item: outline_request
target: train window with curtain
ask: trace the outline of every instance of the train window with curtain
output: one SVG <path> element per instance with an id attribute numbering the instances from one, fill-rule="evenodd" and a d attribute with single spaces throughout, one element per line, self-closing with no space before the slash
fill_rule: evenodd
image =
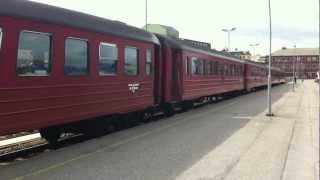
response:
<path id="1" fill-rule="evenodd" d="M 224 64 L 220 64 L 219 66 L 220 66 L 219 70 L 220 68 L 219 72 L 220 76 L 224 76 L 225 74 L 225 68 Z"/>
<path id="2" fill-rule="evenodd" d="M 232 74 L 233 76 L 237 76 L 236 73 L 236 65 L 232 65 Z"/>
<path id="3" fill-rule="evenodd" d="M 219 62 L 215 62 L 214 65 L 214 74 L 219 75 Z"/>
<path id="4" fill-rule="evenodd" d="M 0 49 L 1 51 L 2 44 L 3 34 L 1 26 L 0 28 Z"/>
<path id="5" fill-rule="evenodd" d="M 89 70 L 88 64 L 88 44 L 87 40 L 78 39 L 74 38 L 67 38 L 65 44 L 65 61 L 64 70 L 65 74 L 70 75 L 84 75 L 88 74 Z"/>
<path id="6" fill-rule="evenodd" d="M 187 57 L 186 56 L 185 63 L 185 75 L 189 75 L 189 63 L 188 62 L 189 58 Z"/>
<path id="7" fill-rule="evenodd" d="M 192 74 L 195 75 L 204 75 L 204 61 L 196 58 L 194 56 L 192 59 Z"/>
<path id="8" fill-rule="evenodd" d="M 235 76 L 235 70 L 234 66 L 236 66 L 232 64 L 231 67 L 231 76 Z"/>
<path id="9" fill-rule="evenodd" d="M 229 66 L 226 64 L 224 68 L 225 72 L 224 73 L 225 76 L 229 76 Z"/>
<path id="10" fill-rule="evenodd" d="M 213 62 L 211 61 L 210 60 L 207 64 L 207 73 L 208 75 L 212 75 L 213 73 Z"/>
<path id="11" fill-rule="evenodd" d="M 102 42 L 101 44 L 100 42 L 99 53 L 99 74 L 102 76 L 111 75 L 115 75 L 117 74 L 118 54 L 118 49 L 116 44 L 106 43 Z"/>
<path id="12" fill-rule="evenodd" d="M 192 68 L 192 75 L 195 75 L 196 74 L 196 70 L 197 66 L 196 68 L 197 62 L 197 58 L 193 57 L 191 58 Z"/>
<path id="13" fill-rule="evenodd" d="M 125 50 L 125 74 L 129 76 L 134 76 L 138 75 L 139 71 L 139 50 L 137 48 L 133 47 L 126 47 Z"/>
<path id="14" fill-rule="evenodd" d="M 152 49 L 147 49 L 146 52 L 146 74 L 147 76 L 151 76 L 153 73 L 153 58 Z"/>
<path id="15" fill-rule="evenodd" d="M 21 31 L 19 38 L 19 44 L 17 58 L 17 64 L 16 71 L 19 76 L 46 76 L 50 74 L 51 68 L 51 34 L 45 33 L 25 31 Z"/>

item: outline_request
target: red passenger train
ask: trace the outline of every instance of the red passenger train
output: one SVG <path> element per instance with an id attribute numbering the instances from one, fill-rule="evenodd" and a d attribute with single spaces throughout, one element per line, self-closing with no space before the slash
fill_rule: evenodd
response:
<path id="1" fill-rule="evenodd" d="M 117 21 L 112 21 L 81 13 L 28 1 L 11 0 L 0 2 L 0 124 L 0 135 L 10 134 L 22 131 L 38 129 L 43 137 L 52 142 L 56 141 L 62 132 L 89 131 L 97 125 L 101 126 L 106 118 L 117 122 L 122 121 L 124 116 L 132 115 L 141 116 L 141 114 L 159 109 L 169 115 L 174 114 L 174 107 L 191 108 L 194 101 L 200 101 L 220 95 L 249 91 L 255 88 L 266 85 L 266 66 L 246 61 L 212 50 L 201 49 L 185 44 L 181 40 L 153 34 Z M 278 70 L 274 69 L 274 83 L 284 83 L 283 74 Z"/>

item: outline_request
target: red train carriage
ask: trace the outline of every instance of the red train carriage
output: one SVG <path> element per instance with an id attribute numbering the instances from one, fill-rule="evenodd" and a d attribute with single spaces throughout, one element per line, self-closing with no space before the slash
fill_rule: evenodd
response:
<path id="1" fill-rule="evenodd" d="M 209 49 L 202 49 L 189 46 L 181 40 L 157 35 L 162 45 L 162 67 L 163 71 L 162 92 L 162 101 L 170 105 L 180 103 L 182 102 L 187 103 L 197 100 L 207 98 L 218 95 L 240 91 L 244 90 L 244 81 L 243 77 L 244 67 L 244 61 L 236 58 L 227 56 L 219 52 Z"/>
<path id="2" fill-rule="evenodd" d="M 125 113 L 144 110 L 154 105 L 153 60 L 155 59 L 156 47 L 160 44 L 155 36 L 140 29 L 129 26 L 125 24 L 59 8 L 26 1 L 11 0 L 13 1 L 0 1 L 0 106 L 0 136 L 25 130 L 40 129 L 43 136 L 50 139 L 60 133 L 58 128 L 47 128 L 47 127 L 59 125 L 100 116 Z"/>
<path id="3" fill-rule="evenodd" d="M 250 91 L 258 88 L 262 88 L 267 86 L 268 80 L 267 76 L 268 72 L 268 68 L 267 66 L 263 64 L 250 61 L 246 61 L 245 76 L 245 87 L 246 91 L 250 92 Z"/>
<path id="4" fill-rule="evenodd" d="M 286 72 L 281 71 L 281 69 L 276 67 L 272 67 L 271 71 L 272 73 L 272 84 L 276 84 L 275 85 L 287 82 L 287 79 L 286 78 L 288 74 L 284 73 Z"/>

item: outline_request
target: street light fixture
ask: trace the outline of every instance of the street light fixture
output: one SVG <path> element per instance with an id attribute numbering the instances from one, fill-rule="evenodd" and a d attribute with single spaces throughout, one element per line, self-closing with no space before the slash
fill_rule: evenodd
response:
<path id="1" fill-rule="evenodd" d="M 231 49 L 230 40 L 231 32 L 236 30 L 238 28 L 234 27 L 230 29 L 222 29 L 223 32 L 227 32 L 228 36 L 228 51 L 232 50 Z"/>
<path id="2" fill-rule="evenodd" d="M 271 0 L 268 0 L 269 19 L 269 56 L 268 79 L 268 90 L 267 97 L 268 111 L 266 115 L 269 116 L 273 116 L 272 110 L 271 107 L 271 77 L 271 69 L 272 51 L 272 24 L 271 7 Z"/>
<path id="3" fill-rule="evenodd" d="M 256 57 L 256 52 L 255 54 L 256 49 L 255 48 L 261 44 L 257 43 L 255 44 L 250 44 L 249 46 L 253 48 L 253 57 L 257 58 Z"/>

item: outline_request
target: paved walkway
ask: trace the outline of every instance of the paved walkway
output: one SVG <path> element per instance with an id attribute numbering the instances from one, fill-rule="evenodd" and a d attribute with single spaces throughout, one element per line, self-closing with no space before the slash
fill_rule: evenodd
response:
<path id="1" fill-rule="evenodd" d="M 273 88 L 273 109 L 276 116 L 270 118 L 265 116 L 266 106 L 266 91 L 261 91 L 203 107 L 163 120 L 134 128 L 65 148 L 43 154 L 28 160 L 5 166 L 0 166 L 0 179 L 28 179 L 32 180 L 39 179 L 44 180 L 48 179 L 57 180 L 69 179 L 86 180 L 171 180 L 175 179 L 180 180 L 318 180 L 319 146 L 318 89 L 315 83 L 311 81 L 306 81 L 302 84 L 299 84 L 294 93 L 291 85 L 284 85 Z"/>
<path id="2" fill-rule="evenodd" d="M 313 81 L 308 81 L 298 85 L 294 91 L 289 91 L 273 106 L 275 117 L 269 118 L 264 116 L 265 112 L 253 117 L 247 125 L 236 133 L 216 149 L 208 154 L 202 160 L 198 162 L 181 175 L 178 179 L 201 179 L 200 177 L 205 177 L 203 179 L 249 180 L 319 180 L 319 143 L 318 94 L 318 88 Z M 229 164 L 223 168 L 223 164 Z"/>

